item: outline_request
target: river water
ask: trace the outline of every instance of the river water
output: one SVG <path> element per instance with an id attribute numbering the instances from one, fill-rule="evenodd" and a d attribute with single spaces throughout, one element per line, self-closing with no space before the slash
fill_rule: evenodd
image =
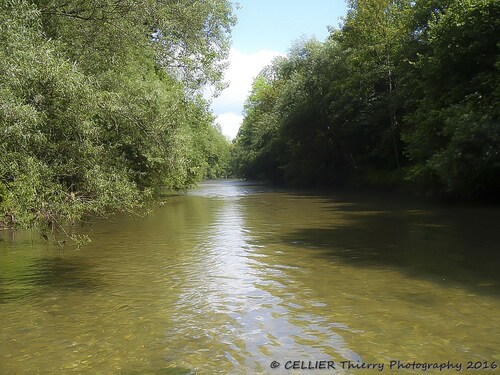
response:
<path id="1" fill-rule="evenodd" d="M 185 195 L 168 198 L 165 204 L 143 219 L 120 215 L 86 228 L 93 242 L 80 250 L 63 249 L 39 239 L 37 233 L 0 232 L 0 374 L 250 374 L 319 373 L 352 374 L 391 373 L 464 373 L 468 364 L 484 368 L 473 373 L 500 373 L 498 369 L 483 369 L 500 362 L 500 277 L 499 268 L 500 216 L 499 208 L 442 206 L 426 201 L 381 194 L 317 194 L 273 189 L 238 181 L 209 181 Z M 449 363 L 464 367 L 422 371 L 421 363 Z M 382 367 L 366 369 L 348 368 L 355 363 Z M 315 369 L 289 370 L 293 367 L 319 367 Z"/>

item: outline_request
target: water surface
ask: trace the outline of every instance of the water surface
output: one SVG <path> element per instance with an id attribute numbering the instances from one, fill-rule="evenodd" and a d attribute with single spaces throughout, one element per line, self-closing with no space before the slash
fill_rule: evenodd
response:
<path id="1" fill-rule="evenodd" d="M 186 195 L 168 198 L 166 204 L 144 219 L 117 215 L 110 221 L 98 221 L 88 230 L 93 242 L 79 251 L 59 248 L 38 238 L 35 233 L 0 232 L 0 374 L 220 374 L 295 373 L 285 370 L 286 361 L 358 361 L 387 364 L 392 360 L 430 362 L 500 361 L 500 298 L 499 267 L 500 213 L 499 208 L 442 206 L 419 200 L 376 194 L 318 194 L 278 190 L 236 181 L 207 182 Z M 377 370 L 348 370 L 337 367 L 332 373 L 373 373 Z M 400 369 L 399 373 L 424 373 L 420 370 Z M 279 369 L 270 369 L 272 360 L 281 362 Z"/>

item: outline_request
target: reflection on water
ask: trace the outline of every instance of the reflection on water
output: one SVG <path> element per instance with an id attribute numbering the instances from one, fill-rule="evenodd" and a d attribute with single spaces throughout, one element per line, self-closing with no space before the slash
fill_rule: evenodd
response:
<path id="1" fill-rule="evenodd" d="M 63 253 L 29 233 L 1 234 L 0 247 L 0 374 L 59 373 L 141 374 L 288 373 L 282 366 L 287 360 L 388 362 L 392 360 L 413 361 L 498 361 L 500 292 L 497 254 L 499 209 L 440 207 L 427 203 L 380 195 L 371 196 L 355 194 L 319 195 L 273 190 L 262 186 L 233 181 L 209 182 L 185 196 L 171 197 L 166 205 L 144 220 L 118 216 L 111 222 L 96 222 L 90 233 L 94 243 L 82 250 Z M 281 368 L 270 370 L 273 359 L 282 363 Z M 399 371 L 403 373 L 421 373 L 421 369 Z M 340 368 L 335 373 L 359 373 Z"/>

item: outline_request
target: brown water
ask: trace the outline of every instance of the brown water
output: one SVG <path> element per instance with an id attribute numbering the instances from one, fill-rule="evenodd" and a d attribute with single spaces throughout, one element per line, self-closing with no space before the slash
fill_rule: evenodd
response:
<path id="1" fill-rule="evenodd" d="M 41 241 L 36 234 L 0 232 L 0 374 L 263 374 L 308 373 L 362 374 L 381 373 L 376 369 L 349 370 L 345 361 L 384 365 L 383 373 L 465 373 L 468 360 L 489 365 L 500 362 L 500 291 L 499 276 L 500 209 L 484 207 L 443 207 L 426 202 L 383 195 L 336 194 L 318 195 L 273 190 L 237 181 L 207 182 L 185 196 L 171 197 L 147 219 L 115 216 L 112 221 L 96 222 L 91 230 L 92 244 L 78 251 L 59 248 Z M 390 360 L 463 364 L 462 370 L 389 369 Z M 318 361 L 335 361 L 335 370 L 287 370 L 293 361 L 305 361 L 298 366 L 312 366 Z M 271 361 L 280 361 L 280 368 L 270 369 Z M 491 369 L 473 373 L 500 373 Z"/>

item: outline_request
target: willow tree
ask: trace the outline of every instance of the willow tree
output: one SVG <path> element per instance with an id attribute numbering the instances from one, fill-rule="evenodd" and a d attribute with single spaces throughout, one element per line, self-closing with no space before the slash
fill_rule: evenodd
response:
<path id="1" fill-rule="evenodd" d="M 209 164 L 206 160 L 212 150 L 206 144 L 217 139 L 212 130 L 213 117 L 201 95 L 204 85 L 222 86 L 221 77 L 229 47 L 229 33 L 234 21 L 230 2 L 225 0 L 205 2 L 185 0 L 176 2 L 116 0 L 91 1 L 37 0 L 6 0 L 0 6 L 0 151 L 0 213 L 5 217 L 0 225 L 38 226 L 44 228 L 62 227 L 63 222 L 77 221 L 84 215 L 100 215 L 111 210 L 132 210 L 150 197 L 164 189 L 185 189 L 203 177 Z"/>

